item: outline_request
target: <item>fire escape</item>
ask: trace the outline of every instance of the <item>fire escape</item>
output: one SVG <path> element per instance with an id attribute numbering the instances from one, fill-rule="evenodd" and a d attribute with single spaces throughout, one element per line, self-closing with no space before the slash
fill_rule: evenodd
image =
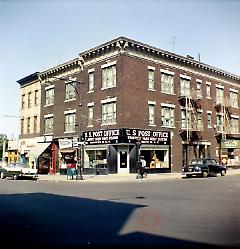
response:
<path id="1" fill-rule="evenodd" d="M 198 115 L 199 115 L 198 110 L 201 109 L 201 98 L 197 96 L 196 92 L 192 89 L 192 91 L 187 95 L 181 95 L 177 98 L 181 106 L 181 109 L 184 110 L 185 116 L 185 118 L 182 117 L 181 124 L 179 131 L 179 133 L 183 141 L 187 144 L 192 145 L 193 142 L 198 141 L 202 139 L 202 135 L 201 133 L 203 128 L 202 126 L 202 122 L 200 125 Z"/>
<path id="2" fill-rule="evenodd" d="M 190 155 L 191 147 L 193 152 L 192 155 L 195 154 L 197 157 L 197 153 L 194 148 L 194 145 L 197 145 L 197 142 L 202 140 L 202 131 L 203 127 L 201 113 L 200 111 L 201 107 L 201 98 L 199 97 L 194 89 L 193 89 L 186 94 L 181 94 L 178 98 L 181 108 L 181 122 L 179 131 L 179 135 L 181 136 L 183 143 L 183 151 L 182 149 L 183 157 L 183 166 L 188 164 L 190 157 Z"/>
<path id="3" fill-rule="evenodd" d="M 226 140 L 227 136 L 229 136 L 231 133 L 231 108 L 230 99 L 225 98 L 223 97 L 222 99 L 215 104 L 215 109 L 218 114 L 219 112 L 220 122 L 217 123 L 216 128 L 216 134 L 215 132 L 216 139 L 220 141 L 222 139 Z"/>

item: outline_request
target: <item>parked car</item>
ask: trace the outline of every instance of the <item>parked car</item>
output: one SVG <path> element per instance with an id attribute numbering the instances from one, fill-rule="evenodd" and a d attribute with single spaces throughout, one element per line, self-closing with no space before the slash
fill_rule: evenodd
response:
<path id="1" fill-rule="evenodd" d="M 226 167 L 218 163 L 217 162 L 214 158 L 201 158 L 197 159 L 193 159 L 189 165 L 183 168 L 182 172 L 182 176 L 185 177 L 199 176 L 206 177 L 210 175 L 216 175 L 221 174 L 219 175 L 224 176 L 226 173 L 227 172 Z"/>
<path id="2" fill-rule="evenodd" d="M 15 180 L 22 177 L 22 178 L 24 177 L 36 179 L 38 178 L 37 170 L 35 169 L 30 168 L 28 164 L 22 163 L 10 163 L 0 169 L 0 175 L 1 179 L 3 179 L 7 177 L 11 177 Z"/>

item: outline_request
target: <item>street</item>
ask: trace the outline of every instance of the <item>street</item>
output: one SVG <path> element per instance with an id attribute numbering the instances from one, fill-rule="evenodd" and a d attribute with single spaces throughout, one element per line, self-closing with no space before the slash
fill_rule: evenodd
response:
<path id="1" fill-rule="evenodd" d="M 51 182 L 24 180 L 0 180 L 0 231 L 1 243 L 8 241 L 10 245 L 69 247 L 74 246 L 111 246 L 115 245 L 148 246 L 184 247 L 227 246 L 240 246 L 240 188 L 239 175 L 231 175 L 223 177 L 217 177 L 169 180 L 147 182 L 147 181 L 105 183 L 81 182 L 76 183 L 66 182 Z"/>

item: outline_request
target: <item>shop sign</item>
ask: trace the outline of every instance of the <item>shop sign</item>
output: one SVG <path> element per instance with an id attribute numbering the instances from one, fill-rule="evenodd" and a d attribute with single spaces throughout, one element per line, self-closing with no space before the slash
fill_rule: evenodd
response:
<path id="1" fill-rule="evenodd" d="M 154 131 L 150 130 L 132 129 L 125 129 L 124 135 L 126 136 L 127 140 L 126 142 L 129 143 L 133 143 L 138 140 L 140 140 L 142 144 L 151 144 L 166 145 L 170 145 L 170 132 L 166 131 Z"/>
<path id="2" fill-rule="evenodd" d="M 72 148 L 72 139 L 58 139 L 59 145 L 59 149 Z"/>
<path id="3" fill-rule="evenodd" d="M 114 144 L 118 143 L 118 141 L 120 133 L 120 129 L 112 129 L 110 130 L 106 130 L 92 131 L 84 132 L 83 135 L 83 139 L 86 145 L 87 144 Z"/>
<path id="4" fill-rule="evenodd" d="M 149 144 L 166 145 L 170 145 L 170 132 L 166 131 L 154 131 L 150 130 L 132 129 L 128 129 L 122 128 L 124 129 L 118 129 L 104 130 L 94 131 L 84 132 L 83 135 L 83 139 L 84 143 L 88 145 L 93 144 L 107 144 L 128 143 L 134 143 L 138 140 L 140 140 L 142 144 Z"/>
<path id="5" fill-rule="evenodd" d="M 222 149 L 231 148 L 240 148 L 240 140 L 228 139 L 226 140 L 222 140 L 221 145 Z"/>

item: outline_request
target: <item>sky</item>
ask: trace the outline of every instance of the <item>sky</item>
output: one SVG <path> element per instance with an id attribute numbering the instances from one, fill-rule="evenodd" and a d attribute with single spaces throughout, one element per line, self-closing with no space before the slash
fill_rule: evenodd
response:
<path id="1" fill-rule="evenodd" d="M 0 0 L 0 134 L 7 134 L 8 138 L 18 138 L 19 130 L 20 88 L 16 81 L 30 74 L 43 71 L 77 57 L 79 53 L 116 38 L 122 36 L 184 56 L 190 55 L 197 59 L 199 55 L 202 62 L 235 74 L 240 75 L 240 0 L 120 0 L 30 0 Z"/>

